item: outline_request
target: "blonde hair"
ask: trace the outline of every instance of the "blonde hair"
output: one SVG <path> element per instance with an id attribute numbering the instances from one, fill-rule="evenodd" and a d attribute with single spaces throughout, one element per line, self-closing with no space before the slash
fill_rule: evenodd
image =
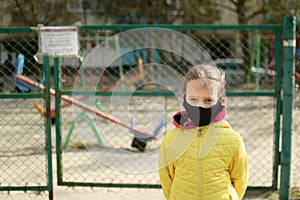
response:
<path id="1" fill-rule="evenodd" d="M 213 89 L 217 88 L 218 90 L 218 96 L 221 97 L 225 95 L 225 87 L 226 83 L 225 78 L 225 74 L 222 69 L 219 68 L 211 64 L 199 64 L 190 68 L 188 72 L 186 73 L 185 78 L 183 85 L 183 94 L 187 93 L 186 92 L 186 88 L 188 81 L 203 78 L 205 81 L 207 87 L 211 89 Z"/>

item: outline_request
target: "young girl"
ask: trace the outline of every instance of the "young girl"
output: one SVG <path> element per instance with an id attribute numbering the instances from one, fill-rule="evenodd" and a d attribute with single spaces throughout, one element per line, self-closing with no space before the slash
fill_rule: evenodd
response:
<path id="1" fill-rule="evenodd" d="M 225 77 L 224 72 L 214 66 L 207 64 L 193 66 L 186 75 L 186 80 L 184 84 L 183 106 L 186 110 L 176 113 L 173 117 L 173 123 L 175 126 L 172 130 L 168 131 L 163 140 L 160 151 L 159 172 L 162 188 L 166 199 L 171 200 L 229 200 L 242 199 L 247 187 L 248 179 L 248 164 L 245 147 L 240 134 L 233 130 L 226 120 L 224 120 L 226 112 L 225 101 Z"/>

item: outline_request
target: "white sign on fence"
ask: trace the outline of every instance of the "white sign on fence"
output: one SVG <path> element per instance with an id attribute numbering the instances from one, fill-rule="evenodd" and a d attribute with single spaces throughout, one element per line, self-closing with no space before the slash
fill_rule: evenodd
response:
<path id="1" fill-rule="evenodd" d="M 40 30 L 41 48 L 42 52 L 44 55 L 57 56 L 74 56 L 78 55 L 79 49 L 78 40 L 78 36 L 77 27 L 69 26 L 70 27 L 65 26 L 63 27 L 41 27 Z"/>

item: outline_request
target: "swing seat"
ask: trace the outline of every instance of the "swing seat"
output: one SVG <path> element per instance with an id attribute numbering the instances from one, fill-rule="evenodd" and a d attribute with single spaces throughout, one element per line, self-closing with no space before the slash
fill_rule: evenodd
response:
<path id="1" fill-rule="evenodd" d="M 165 126 L 166 122 L 166 120 L 162 120 L 158 125 L 153 132 L 152 136 L 151 137 L 147 137 L 143 136 L 138 133 L 134 131 L 135 118 L 133 115 L 131 118 L 131 123 L 130 134 L 131 132 L 134 136 L 131 146 L 132 147 L 134 147 L 144 152 L 146 145 L 148 141 L 151 141 L 156 138 L 156 137 L 159 133 L 161 129 Z"/>

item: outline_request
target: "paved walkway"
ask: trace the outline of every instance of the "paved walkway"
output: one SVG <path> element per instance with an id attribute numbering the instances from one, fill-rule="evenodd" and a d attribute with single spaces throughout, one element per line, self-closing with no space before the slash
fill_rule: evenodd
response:
<path id="1" fill-rule="evenodd" d="M 122 189 L 118 188 L 87 188 L 83 187 L 69 188 L 64 186 L 54 187 L 54 200 L 137 200 L 141 199 L 146 200 L 164 200 L 161 190 L 157 189 L 130 189 L 126 188 Z M 28 193 L 20 192 L 12 192 L 8 195 L 7 192 L 2 192 L 0 195 L 0 199 L 3 200 L 7 199 L 8 200 L 48 200 L 48 193 L 43 193 L 39 194 L 32 192 L 26 192 Z M 249 192 L 243 200 L 277 200 L 279 196 L 275 193 L 271 194 L 270 192 L 265 193 L 257 192 Z"/>

